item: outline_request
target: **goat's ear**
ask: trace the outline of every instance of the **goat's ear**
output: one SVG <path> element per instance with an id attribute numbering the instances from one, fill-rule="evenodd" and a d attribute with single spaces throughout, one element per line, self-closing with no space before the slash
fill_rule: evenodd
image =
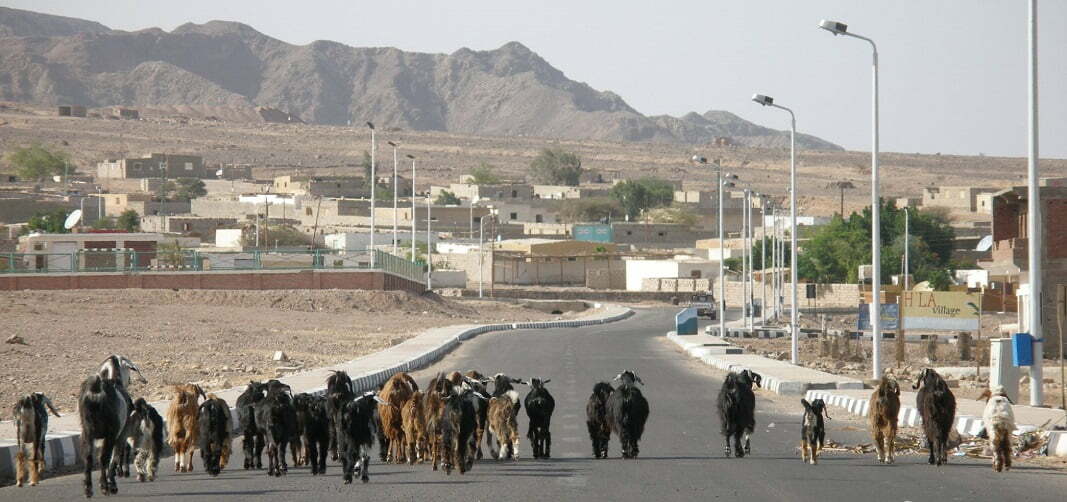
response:
<path id="1" fill-rule="evenodd" d="M 811 403 L 809 403 L 806 399 L 802 398 L 800 401 L 806 410 L 810 410 L 811 408 Z"/>
<path id="2" fill-rule="evenodd" d="M 206 394 L 205 393 L 199 385 L 194 385 L 196 391 L 198 395 L 206 400 L 207 398 Z"/>
<path id="3" fill-rule="evenodd" d="M 552 379 L 546 379 L 542 381 L 542 385 L 544 385 L 548 384 L 551 380 Z"/>
<path id="4" fill-rule="evenodd" d="M 990 389 L 985 389 L 977 398 L 977 400 L 981 400 L 987 402 L 987 404 L 989 400 L 992 396 L 992 393 Z"/>
<path id="5" fill-rule="evenodd" d="M 622 372 L 615 377 L 614 376 L 613 381 L 617 381 L 621 379 L 622 375 Z"/>
<path id="6" fill-rule="evenodd" d="M 48 397 L 43 394 L 39 393 L 42 401 L 48 409 L 53 415 L 57 417 L 62 417 L 55 408 L 52 402 Z"/>
<path id="7" fill-rule="evenodd" d="M 525 385 L 529 385 L 529 383 L 521 379 L 515 378 L 513 378 L 511 379 L 512 383 L 513 383 Z"/>
<path id="8" fill-rule="evenodd" d="M 916 381 L 913 385 L 913 390 L 918 390 L 921 385 L 922 380 L 924 379 L 928 371 L 929 371 L 928 368 L 924 368 L 919 374 Z"/>

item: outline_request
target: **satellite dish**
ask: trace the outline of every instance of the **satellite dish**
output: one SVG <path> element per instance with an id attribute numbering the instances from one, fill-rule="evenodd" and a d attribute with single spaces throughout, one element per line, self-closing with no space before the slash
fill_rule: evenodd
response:
<path id="1" fill-rule="evenodd" d="M 224 174 L 224 170 L 222 169 L 218 169 L 215 173 L 217 177 L 222 177 Z"/>
<path id="2" fill-rule="evenodd" d="M 993 244 L 993 235 L 987 235 L 981 239 L 976 248 L 976 251 L 980 252 L 984 252 L 990 250 Z"/>
<path id="3" fill-rule="evenodd" d="M 72 228 L 80 222 L 82 217 L 82 212 L 80 209 L 76 209 L 67 217 L 64 224 L 64 228 L 68 230 Z"/>

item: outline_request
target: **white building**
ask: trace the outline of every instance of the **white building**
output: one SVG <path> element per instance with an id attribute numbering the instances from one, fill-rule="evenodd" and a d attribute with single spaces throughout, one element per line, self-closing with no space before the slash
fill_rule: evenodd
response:
<path id="1" fill-rule="evenodd" d="M 626 272 L 626 290 L 631 291 L 643 291 L 643 279 L 658 278 L 656 279 L 673 278 L 715 279 L 718 275 L 719 262 L 704 260 L 649 260 L 632 259 L 625 260 Z"/>

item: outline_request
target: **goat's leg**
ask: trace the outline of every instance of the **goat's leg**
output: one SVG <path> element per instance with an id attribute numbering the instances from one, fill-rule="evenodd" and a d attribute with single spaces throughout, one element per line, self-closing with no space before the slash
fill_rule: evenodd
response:
<path id="1" fill-rule="evenodd" d="M 93 494 L 92 477 L 93 466 L 95 456 L 93 451 L 94 441 L 91 439 L 87 439 L 87 435 L 83 431 L 81 444 L 84 457 L 84 476 L 83 480 L 84 488 L 84 494 L 86 498 L 91 498 Z"/>
<path id="2" fill-rule="evenodd" d="M 280 465 L 279 468 L 279 475 L 287 474 L 288 468 L 286 457 L 286 449 L 289 444 L 288 441 L 283 441 L 278 443 L 278 461 Z"/>
<path id="3" fill-rule="evenodd" d="M 265 437 L 261 434 L 257 433 L 254 437 L 254 465 L 255 469 L 262 469 L 262 457 L 263 451 L 265 447 Z"/>
<path id="4" fill-rule="evenodd" d="M 753 428 L 747 428 L 744 433 L 744 450 L 745 454 L 751 453 L 750 437 L 753 432 Z"/>
<path id="5" fill-rule="evenodd" d="M 544 429 L 543 439 L 544 443 L 542 447 L 542 458 L 551 458 L 551 433 L 549 428 L 547 425 Z"/>
<path id="6" fill-rule="evenodd" d="M 44 469 L 45 458 L 44 451 L 44 441 L 42 437 L 42 440 L 34 443 L 33 453 L 33 459 L 30 465 L 30 486 L 35 486 L 39 483 L 41 474 Z"/>
<path id="7" fill-rule="evenodd" d="M 336 461 L 339 459 L 338 453 L 337 436 L 337 426 L 336 421 L 331 421 L 328 431 L 328 449 L 331 460 Z"/>
<path id="8" fill-rule="evenodd" d="M 23 486 L 25 480 L 27 467 L 27 463 L 25 451 L 23 451 L 24 446 L 20 445 L 16 455 L 16 486 L 21 487 Z"/>
<path id="9" fill-rule="evenodd" d="M 895 463 L 895 438 L 897 430 L 896 425 L 890 425 L 888 432 L 884 438 L 884 449 L 886 453 L 886 462 L 890 464 Z"/>
<path id="10" fill-rule="evenodd" d="M 520 456 L 519 451 L 519 445 L 520 441 L 519 434 L 515 433 L 512 437 L 511 449 L 513 458 L 514 460 L 518 461 Z"/>
<path id="11" fill-rule="evenodd" d="M 365 445 L 360 448 L 362 452 L 360 477 L 361 482 L 366 483 L 369 481 L 369 474 L 370 452 L 370 445 Z"/>
<path id="12" fill-rule="evenodd" d="M 734 451 L 735 457 L 740 458 L 744 457 L 745 453 L 741 441 L 743 432 L 739 431 L 734 434 Z"/>
<path id="13" fill-rule="evenodd" d="M 134 468 L 137 474 L 136 479 L 140 482 L 146 482 L 146 466 L 148 454 L 147 450 L 143 448 L 138 448 L 134 460 Z"/>
<path id="14" fill-rule="evenodd" d="M 936 460 L 935 453 L 935 447 L 934 442 L 927 438 L 926 442 L 929 452 L 928 462 L 930 465 L 934 465 Z"/>
<path id="15" fill-rule="evenodd" d="M 880 463 L 884 463 L 886 461 L 885 440 L 885 436 L 882 427 L 875 427 L 873 433 L 873 444 L 876 451 L 877 459 Z"/>
<path id="16" fill-rule="evenodd" d="M 802 439 L 801 446 L 801 454 L 802 462 L 807 462 L 808 450 L 808 443 L 807 439 Z"/>
<path id="17" fill-rule="evenodd" d="M 104 438 L 101 451 L 100 491 L 106 495 L 117 493 L 117 486 L 114 478 L 116 465 L 113 465 L 115 459 L 114 455 L 116 447 L 114 438 Z"/>
<path id="18" fill-rule="evenodd" d="M 726 434 L 724 441 L 724 454 L 727 458 L 730 457 L 732 452 L 731 447 L 731 434 Z"/>

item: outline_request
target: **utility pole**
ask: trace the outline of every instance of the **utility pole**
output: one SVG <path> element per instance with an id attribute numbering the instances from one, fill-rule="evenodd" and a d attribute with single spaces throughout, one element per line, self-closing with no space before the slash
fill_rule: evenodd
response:
<path id="1" fill-rule="evenodd" d="M 1030 406 L 1043 406 L 1043 345 L 1044 335 L 1042 313 L 1042 297 L 1044 292 L 1042 285 L 1043 254 L 1042 217 L 1038 172 L 1039 143 L 1038 98 L 1038 65 L 1037 56 L 1038 46 L 1037 37 L 1038 23 L 1037 0 L 1030 0 L 1028 22 L 1028 84 L 1029 126 L 1028 149 L 1028 207 L 1027 224 L 1029 275 L 1030 294 L 1028 298 L 1029 314 L 1029 330 L 1033 340 L 1033 363 L 1030 367 Z"/>
<path id="2" fill-rule="evenodd" d="M 370 227 L 370 250 L 371 268 L 375 267 L 376 256 L 374 252 L 375 244 L 376 220 L 375 207 L 376 209 L 376 186 L 377 182 L 376 175 L 376 152 L 375 129 L 374 124 L 368 121 L 366 124 L 370 129 L 371 133 L 371 163 L 370 184 L 371 188 Z"/>
<path id="3" fill-rule="evenodd" d="M 479 244 L 478 267 L 478 282 L 479 280 L 478 292 L 479 298 L 483 298 L 483 270 L 484 266 L 483 262 L 484 252 L 483 245 L 484 247 L 484 222 L 485 216 L 482 216 L 479 220 Z"/>

